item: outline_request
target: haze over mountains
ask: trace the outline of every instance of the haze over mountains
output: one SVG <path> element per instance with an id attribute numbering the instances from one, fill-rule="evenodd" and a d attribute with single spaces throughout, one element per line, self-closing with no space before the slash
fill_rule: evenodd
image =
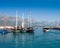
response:
<path id="1" fill-rule="evenodd" d="M 16 17 L 14 16 L 10 16 L 4 15 L 0 15 L 0 25 L 2 25 L 6 24 L 7 26 L 12 25 L 10 26 L 15 26 L 16 22 Z M 18 27 L 20 25 L 21 27 L 22 21 L 23 20 L 22 17 L 18 17 Z M 25 25 L 26 23 L 28 26 L 28 22 L 29 18 L 24 18 Z M 32 23 L 35 23 L 37 21 L 35 19 L 31 18 Z"/>
<path id="2" fill-rule="evenodd" d="M 15 26 L 16 24 L 16 17 L 14 16 L 0 15 L 0 26 L 4 26 L 5 23 L 7 26 Z M 51 21 L 53 22 L 45 21 L 37 21 L 37 19 L 31 18 L 31 22 L 33 23 L 31 23 L 33 27 L 38 27 L 51 26 L 55 26 L 58 22 L 58 25 L 60 25 L 60 21 L 53 21 L 55 22 Z M 22 24 L 22 17 L 19 17 L 18 15 L 18 26 L 21 26 Z M 24 20 L 25 24 L 25 26 L 28 26 L 29 22 L 28 23 L 29 18 L 25 18 Z M 40 19 L 39 18 L 39 20 L 40 20 Z"/>

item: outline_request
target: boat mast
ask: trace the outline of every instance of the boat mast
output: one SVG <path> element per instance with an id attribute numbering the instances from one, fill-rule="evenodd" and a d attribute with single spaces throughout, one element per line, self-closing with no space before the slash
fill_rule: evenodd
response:
<path id="1" fill-rule="evenodd" d="M 17 9 L 16 12 L 16 30 L 17 28 L 17 23 L 18 25 L 17 18 Z"/>
<path id="2" fill-rule="evenodd" d="M 22 28 L 24 28 L 24 14 L 23 12 L 22 19 Z"/>
<path id="3" fill-rule="evenodd" d="M 32 15 L 30 10 L 29 22 L 29 27 L 32 27 L 32 21 L 31 17 Z"/>

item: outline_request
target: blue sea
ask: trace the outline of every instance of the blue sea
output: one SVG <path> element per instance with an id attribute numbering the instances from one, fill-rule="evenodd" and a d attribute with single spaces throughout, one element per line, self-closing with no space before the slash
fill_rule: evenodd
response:
<path id="1" fill-rule="evenodd" d="M 58 30 L 51 30 L 48 32 L 43 32 L 43 30 L 42 29 L 38 29 L 33 32 L 35 33 L 13 33 L 1 34 L 0 32 L 0 48 L 60 48 L 60 31 Z"/>

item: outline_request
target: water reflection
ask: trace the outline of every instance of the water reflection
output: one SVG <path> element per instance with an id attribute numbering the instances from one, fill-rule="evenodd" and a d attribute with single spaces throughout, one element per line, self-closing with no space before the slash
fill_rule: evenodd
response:
<path id="1" fill-rule="evenodd" d="M 17 48 L 18 44 L 18 36 L 16 34 L 15 39 L 15 48 Z"/>
<path id="2" fill-rule="evenodd" d="M 23 48 L 28 48 L 26 47 L 31 48 L 32 47 L 32 43 L 34 34 L 28 33 L 13 33 L 14 38 L 15 42 L 15 48 L 20 48 L 18 47 Z"/>
<path id="3" fill-rule="evenodd" d="M 5 45 L 5 35 L 4 34 L 2 35 L 3 39 L 2 38 L 3 45 Z M 4 47 L 5 47 L 6 46 L 4 46 Z"/>
<path id="4" fill-rule="evenodd" d="M 14 42 L 15 46 L 14 44 L 15 48 L 19 47 L 18 46 L 18 39 L 19 33 L 13 33 Z"/>
<path id="5" fill-rule="evenodd" d="M 50 48 L 48 47 L 53 48 L 57 48 L 55 47 L 60 48 L 60 31 L 55 31 L 47 32 L 45 33 L 41 31 L 43 30 L 36 30 L 33 34 L 31 33 L 10 33 L 4 34 L 0 34 L 0 47 L 3 48 L 48 48 L 46 47 Z"/>
<path id="6" fill-rule="evenodd" d="M 32 35 L 34 34 L 28 34 L 29 36 L 29 40 L 30 48 L 32 48 L 33 39 Z"/>
<path id="7" fill-rule="evenodd" d="M 23 33 L 21 37 L 22 43 L 22 47 L 24 48 L 26 39 L 26 37 Z"/>

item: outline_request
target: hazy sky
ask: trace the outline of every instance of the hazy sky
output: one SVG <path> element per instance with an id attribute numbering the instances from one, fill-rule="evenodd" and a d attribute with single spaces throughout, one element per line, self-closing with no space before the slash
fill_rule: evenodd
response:
<path id="1" fill-rule="evenodd" d="M 18 11 L 18 16 L 22 16 L 23 13 L 25 13 L 25 17 L 28 17 L 31 9 L 32 14 L 32 17 L 40 21 L 45 21 L 46 20 L 51 21 L 60 20 L 60 1 L 58 0 L 0 0 L 0 14 L 5 14 L 13 16 L 15 16 L 16 12 L 15 14 L 16 10 Z"/>

